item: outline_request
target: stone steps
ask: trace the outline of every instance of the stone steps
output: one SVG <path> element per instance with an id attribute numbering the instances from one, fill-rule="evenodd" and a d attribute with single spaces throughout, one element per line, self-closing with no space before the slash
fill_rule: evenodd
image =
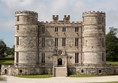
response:
<path id="1" fill-rule="evenodd" d="M 54 72 L 53 70 L 54 76 L 55 77 L 66 77 L 67 75 L 67 67 L 54 67 Z"/>

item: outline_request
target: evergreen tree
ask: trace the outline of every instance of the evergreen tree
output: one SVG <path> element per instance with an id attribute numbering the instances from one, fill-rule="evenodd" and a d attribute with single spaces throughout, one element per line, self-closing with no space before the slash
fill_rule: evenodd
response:
<path id="1" fill-rule="evenodd" d="M 106 36 L 106 57 L 107 61 L 118 61 L 118 39 L 116 35 L 118 31 L 116 28 L 112 27 L 109 28 L 110 30 Z"/>
<path id="2" fill-rule="evenodd" d="M 5 56 L 6 46 L 5 42 L 2 40 L 0 40 L 0 57 L 4 57 Z"/>

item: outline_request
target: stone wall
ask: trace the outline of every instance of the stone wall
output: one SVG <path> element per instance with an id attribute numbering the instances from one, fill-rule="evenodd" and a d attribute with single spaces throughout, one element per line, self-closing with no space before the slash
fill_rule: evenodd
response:
<path id="1" fill-rule="evenodd" d="M 18 11 L 20 12 L 16 12 L 16 17 L 15 15 L 16 21 L 15 19 L 16 23 L 15 28 L 16 28 L 15 43 L 15 64 L 31 64 L 36 65 L 38 62 L 38 46 L 37 48 L 38 44 L 38 32 L 37 34 L 38 28 L 38 24 L 37 26 L 38 18 L 38 14 L 36 12 L 28 11 Z"/>
<path id="2" fill-rule="evenodd" d="M 90 65 L 92 66 L 88 65 L 89 66 L 81 66 L 81 65 L 77 67 L 69 67 L 68 71 L 70 75 L 71 74 L 84 74 L 97 75 L 117 75 L 118 73 L 118 66 L 107 65 L 105 66 L 106 65 L 102 66 L 96 66 L 98 65 L 94 66 Z"/>
<path id="3" fill-rule="evenodd" d="M 104 31 L 105 27 L 105 13 L 101 12 L 86 12 L 84 13 L 83 14 L 83 56 L 82 54 L 83 60 L 83 64 L 105 64 L 106 62 L 106 55 L 105 51 L 106 53 L 105 49 L 106 51 L 105 46 L 105 29 Z"/>
<path id="4" fill-rule="evenodd" d="M 3 75 L 7 74 L 5 75 L 19 75 L 26 74 L 24 75 L 31 74 L 46 74 L 44 73 L 48 74 L 52 74 L 52 67 L 47 67 L 49 66 L 45 67 L 38 67 L 28 66 L 30 67 L 26 66 L 23 66 L 19 67 L 21 66 L 7 65 L 2 65 L 1 70 L 1 74 Z"/>

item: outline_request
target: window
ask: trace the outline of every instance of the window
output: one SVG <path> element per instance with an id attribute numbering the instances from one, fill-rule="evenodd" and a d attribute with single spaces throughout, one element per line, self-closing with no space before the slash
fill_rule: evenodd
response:
<path id="1" fill-rule="evenodd" d="M 102 61 L 104 61 L 104 53 L 102 53 Z"/>
<path id="2" fill-rule="evenodd" d="M 79 58 L 78 55 L 79 57 L 79 53 L 75 53 L 75 63 L 78 63 L 79 59 L 78 61 Z"/>
<path id="3" fill-rule="evenodd" d="M 19 16 L 15 17 L 17 18 L 17 21 L 19 21 Z"/>
<path id="4" fill-rule="evenodd" d="M 84 73 L 84 70 L 81 70 L 81 73 Z"/>
<path id="5" fill-rule="evenodd" d="M 58 46 L 58 38 L 55 38 L 55 46 Z"/>
<path id="6" fill-rule="evenodd" d="M 45 47 L 45 38 L 42 38 L 42 47 Z"/>
<path id="7" fill-rule="evenodd" d="M 75 27 L 75 32 L 78 32 L 79 31 L 79 27 Z"/>
<path id="8" fill-rule="evenodd" d="M 22 73 L 22 70 L 19 70 L 20 74 Z"/>
<path id="9" fill-rule="evenodd" d="M 45 33 L 45 27 L 42 27 L 42 33 Z"/>
<path id="10" fill-rule="evenodd" d="M 62 27 L 62 32 L 66 32 L 66 27 Z"/>
<path id="11" fill-rule="evenodd" d="M 66 46 L 66 38 L 62 38 L 62 46 Z"/>
<path id="12" fill-rule="evenodd" d="M 18 24 L 16 28 L 17 28 L 18 31 L 19 29 L 19 25 Z"/>
<path id="13" fill-rule="evenodd" d="M 20 62 L 19 61 L 19 52 L 16 52 L 16 63 Z"/>
<path id="14" fill-rule="evenodd" d="M 102 38 L 102 45 L 104 48 L 105 45 L 104 38 Z"/>
<path id="15" fill-rule="evenodd" d="M 44 63 L 45 63 L 45 53 L 42 53 L 42 58 L 41 62 Z"/>
<path id="16" fill-rule="evenodd" d="M 19 45 L 19 37 L 16 37 L 16 45 Z"/>
<path id="17" fill-rule="evenodd" d="M 55 32 L 58 32 L 58 27 L 55 27 Z"/>
<path id="18" fill-rule="evenodd" d="M 100 73 L 103 71 L 99 70 L 99 74 Z"/>
<path id="19" fill-rule="evenodd" d="M 76 38 L 75 39 L 75 46 L 78 46 L 78 40 L 80 39 Z"/>

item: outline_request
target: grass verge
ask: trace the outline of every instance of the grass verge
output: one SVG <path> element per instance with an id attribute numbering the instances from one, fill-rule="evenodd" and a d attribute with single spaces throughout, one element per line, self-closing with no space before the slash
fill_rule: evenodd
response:
<path id="1" fill-rule="evenodd" d="M 43 75 L 18 75 L 15 77 L 27 78 L 51 78 L 53 76 L 50 74 L 45 74 Z"/>
<path id="2" fill-rule="evenodd" d="M 94 83 L 118 83 L 118 82 L 91 82 Z"/>
<path id="3" fill-rule="evenodd" d="M 9 65 L 14 63 L 14 60 L 0 60 L 0 65 L 8 65 L 9 63 Z"/>
<path id="4" fill-rule="evenodd" d="M 6 81 L 6 78 L 5 77 L 1 77 L 0 75 L 0 81 Z"/>
<path id="5" fill-rule="evenodd" d="M 114 65 L 118 65 L 118 61 L 114 62 L 110 61 L 105 62 L 108 64 Z"/>
<path id="6" fill-rule="evenodd" d="M 69 77 L 96 77 L 98 75 L 94 75 L 82 74 L 72 74 L 74 75 L 69 75 Z"/>

